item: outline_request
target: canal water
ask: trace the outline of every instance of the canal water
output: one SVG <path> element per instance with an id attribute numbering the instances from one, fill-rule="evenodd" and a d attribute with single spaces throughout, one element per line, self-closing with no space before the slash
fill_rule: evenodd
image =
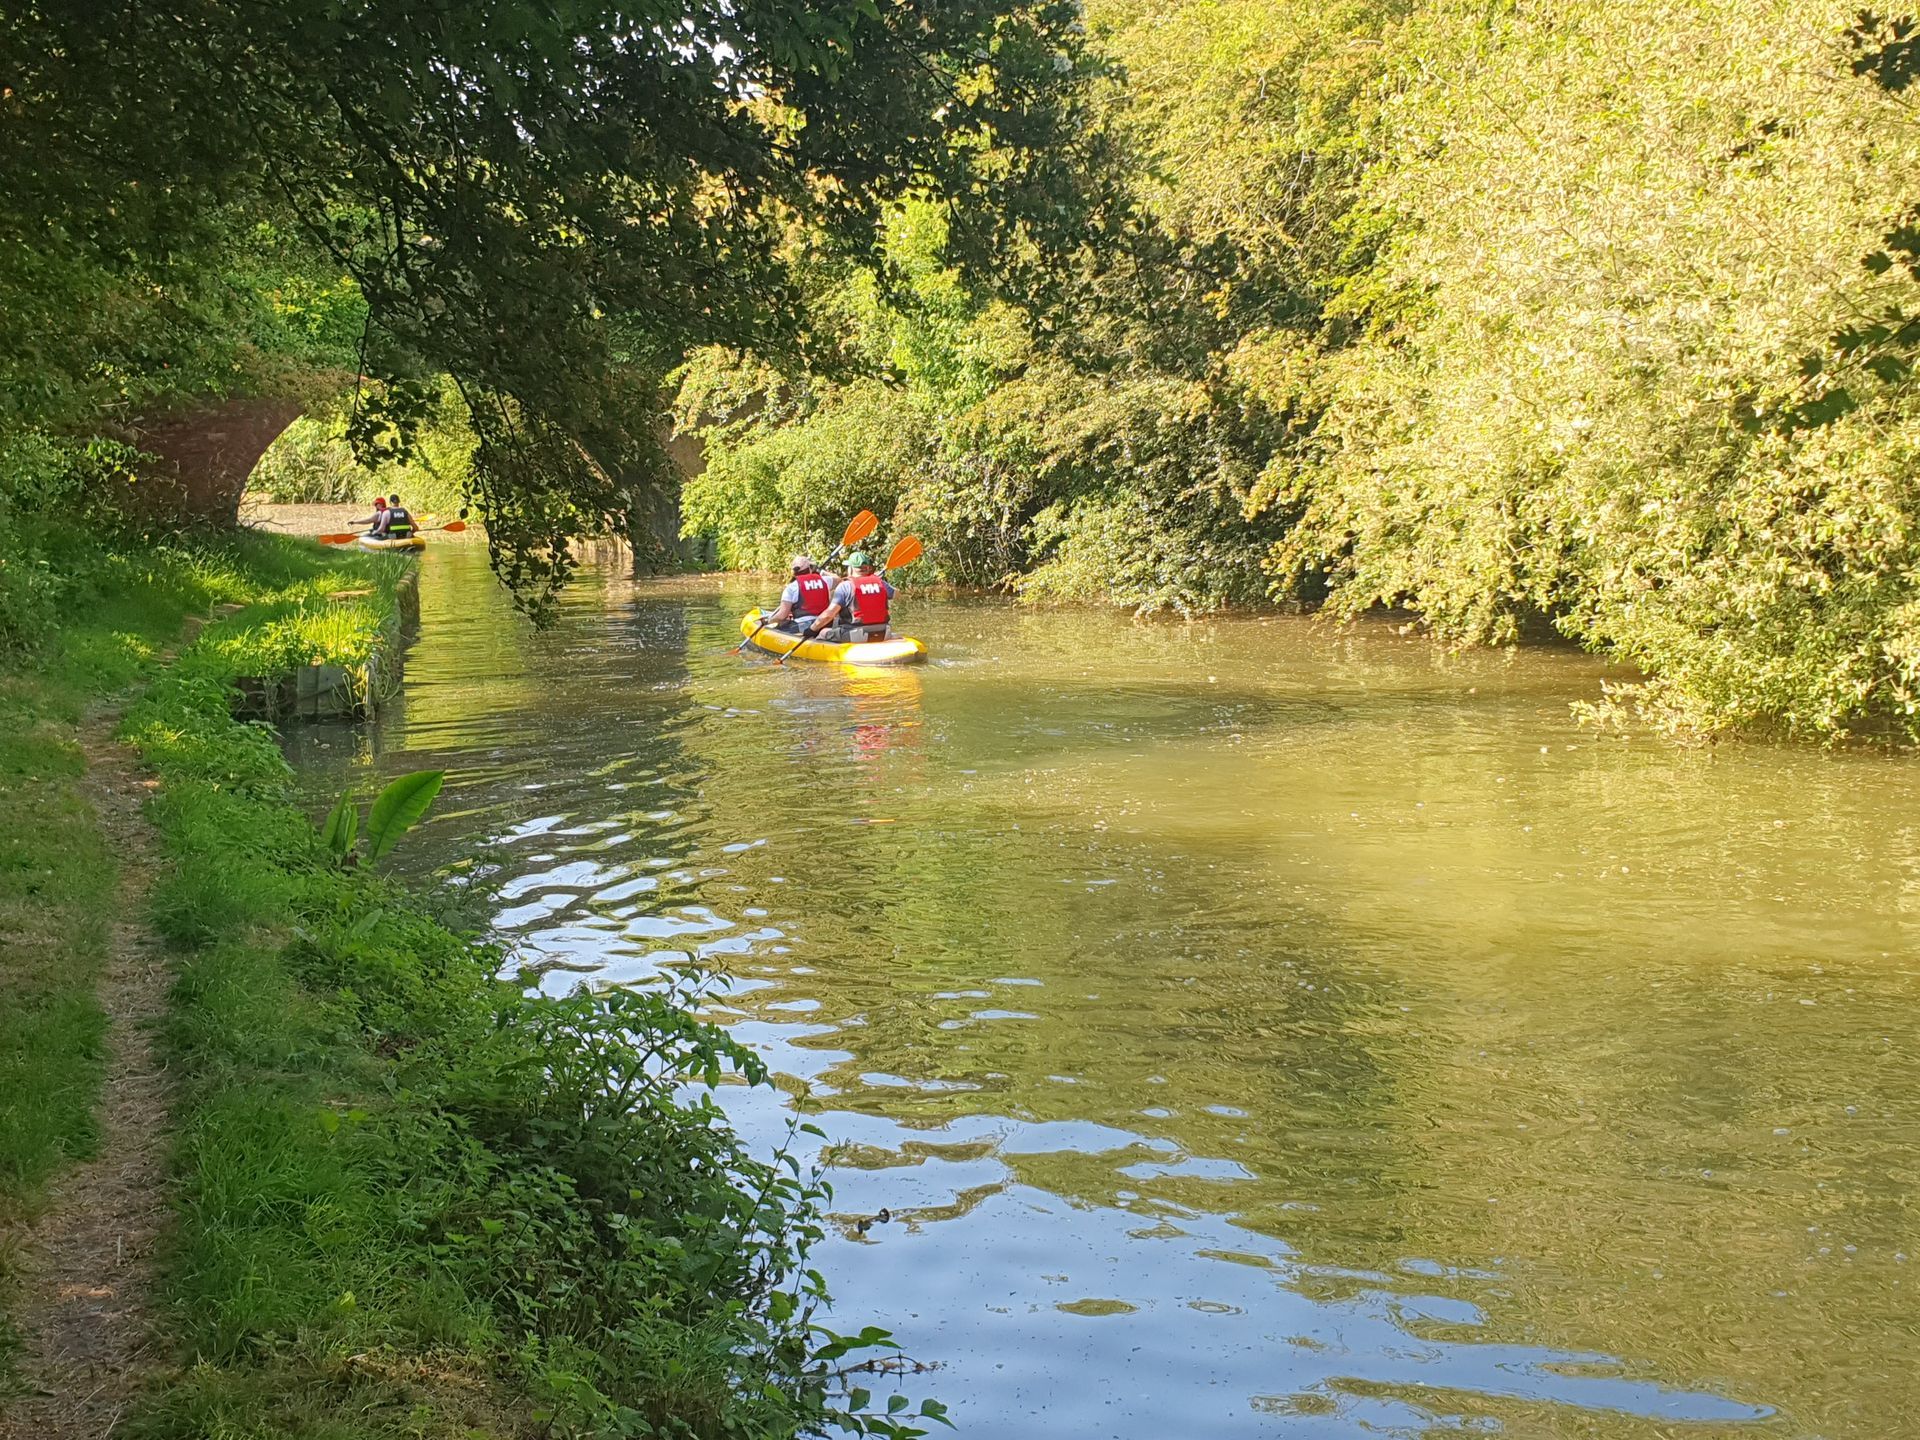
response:
<path id="1" fill-rule="evenodd" d="M 737 616 L 760 596 L 750 582 L 634 582 L 613 565 L 588 569 L 550 631 L 531 632 L 492 583 L 479 547 L 439 546 L 422 564 L 423 625 L 399 704 L 368 730 L 302 729 L 291 752 L 318 809 L 343 787 L 429 766 L 449 772 L 443 799 L 395 858 L 418 876 L 466 862 L 493 887 L 492 924 L 547 991 L 712 974 L 711 1016 L 765 1054 L 782 1088 L 725 1095 L 742 1133 L 771 1146 L 797 1107 L 829 1133 L 836 1228 L 821 1254 L 845 1329 L 883 1324 L 926 1369 L 900 1385 L 949 1403 L 961 1434 L 1004 1440 L 1273 1436 L 1884 1437 L 1916 1433 L 1920 1255 L 1920 763 L 1880 756 L 1598 737 L 1569 715 L 1608 672 L 1566 652 L 1450 657 L 1389 627 L 1253 616 L 1178 627 L 904 594 L 899 617 L 932 648 L 923 669 L 864 674 L 736 657 Z"/>

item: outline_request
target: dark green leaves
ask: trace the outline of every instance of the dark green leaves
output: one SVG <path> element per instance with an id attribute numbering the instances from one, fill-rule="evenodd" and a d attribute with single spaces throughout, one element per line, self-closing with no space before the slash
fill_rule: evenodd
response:
<path id="1" fill-rule="evenodd" d="M 1910 313 L 1902 304 L 1889 305 L 1876 319 L 1847 325 L 1830 335 L 1831 358 L 1813 353 L 1802 358 L 1801 375 L 1823 387 L 1816 397 L 1783 410 L 1778 418 L 1784 430 L 1813 429 L 1829 425 L 1856 409 L 1859 401 L 1847 387 L 1832 383 L 1829 373 L 1835 366 L 1857 366 L 1856 378 L 1870 377 L 1884 386 L 1898 386 L 1911 379 L 1915 360 L 1920 354 L 1920 312 Z M 1883 248 L 1864 255 L 1860 263 L 1870 275 L 1899 281 L 1903 276 L 1920 283 L 1920 206 L 1910 210 L 1883 236 Z"/>
<path id="2" fill-rule="evenodd" d="M 1885 384 L 1892 385 L 1907 379 L 1911 373 L 1911 364 L 1905 359 L 1896 355 L 1883 353 L 1871 357 L 1864 362 L 1864 368 Z"/>
<path id="3" fill-rule="evenodd" d="M 1830 425 L 1858 408 L 1858 402 L 1845 387 L 1837 387 L 1792 409 L 1787 414 L 1790 428 L 1813 429 Z"/>
<path id="4" fill-rule="evenodd" d="M 1913 17 L 1885 18 L 1870 10 L 1862 10 L 1846 36 L 1854 55 L 1851 66 L 1853 74 L 1867 77 L 1891 93 L 1901 93 L 1920 78 L 1920 38 L 1915 34 L 1918 28 Z"/>
<path id="5" fill-rule="evenodd" d="M 446 371 L 470 407 L 479 443 L 473 485 L 486 504 L 498 571 L 535 600 L 566 578 L 572 536 L 622 530 L 674 476 L 659 447 L 662 377 L 701 344 L 797 346 L 809 326 L 780 258 L 797 216 L 845 253 L 872 253 L 886 206 L 910 192 L 959 200 L 969 221 L 964 257 L 995 284 L 1042 277 L 1049 256 L 1077 244 L 1075 105 L 1089 78 L 1077 6 L 1016 0 L 703 1 L 640 13 L 610 0 L 510 0 L 362 7 L 343 25 L 336 0 L 212 0 L 190 7 L 29 6 L 0 17 L 13 113 L 0 128 L 0 236 L 69 236 L 84 265 L 163 264 L 220 209 L 283 223 L 356 284 L 370 323 L 353 365 L 375 381 L 352 434 L 363 460 L 406 454 L 413 421 L 405 382 Z M 259 383 L 238 367 L 248 335 L 210 308 L 194 325 L 224 343 L 202 391 Z M 58 327 L 113 310 L 76 290 L 49 313 Z M 60 368 L 86 376 L 92 344 L 82 343 Z"/>
<path id="6" fill-rule="evenodd" d="M 418 452 L 419 434 L 432 415 L 439 396 L 439 385 L 431 379 L 397 379 L 383 385 L 358 387 L 344 433 L 358 461 L 369 466 L 413 458 Z"/>

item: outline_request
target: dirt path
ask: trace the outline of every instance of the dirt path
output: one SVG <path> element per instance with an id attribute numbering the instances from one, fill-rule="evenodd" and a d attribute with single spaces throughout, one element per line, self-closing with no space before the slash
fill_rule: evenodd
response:
<path id="1" fill-rule="evenodd" d="M 108 1065 L 100 1105 L 101 1141 L 97 1157 L 67 1170 L 51 1187 L 49 1206 L 22 1243 L 19 1321 L 23 1342 L 20 1366 L 29 1392 L 12 1403 L 0 1425 L 2 1440 L 97 1440 L 113 1433 L 151 1362 L 154 1341 L 151 1312 L 155 1249 L 168 1218 L 164 1172 L 169 1083 L 152 1031 L 165 1009 L 170 976 L 164 955 L 144 923 L 157 842 L 139 806 L 151 783 L 141 774 L 131 751 L 113 739 L 116 714 L 90 719 L 80 737 L 89 764 L 84 784 L 122 873 L 98 995 L 107 1016 Z"/>

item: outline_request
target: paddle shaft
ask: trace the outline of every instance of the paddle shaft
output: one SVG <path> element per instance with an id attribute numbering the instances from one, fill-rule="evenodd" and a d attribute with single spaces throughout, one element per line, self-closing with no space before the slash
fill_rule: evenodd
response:
<path id="1" fill-rule="evenodd" d="M 762 619 L 756 627 L 736 648 L 736 653 L 743 651 L 771 622 L 770 616 Z"/>
<path id="2" fill-rule="evenodd" d="M 341 533 L 324 534 L 316 537 L 319 542 L 325 544 L 343 544 L 352 543 L 360 539 L 365 532 L 345 532 Z M 445 531 L 451 533 L 463 532 L 468 528 L 466 520 L 458 520 L 444 524 L 418 528 L 413 533 L 417 534 L 435 531 Z"/>

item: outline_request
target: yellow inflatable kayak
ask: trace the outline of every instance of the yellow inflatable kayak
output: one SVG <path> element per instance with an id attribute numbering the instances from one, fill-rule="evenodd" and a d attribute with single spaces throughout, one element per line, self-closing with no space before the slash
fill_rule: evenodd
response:
<path id="1" fill-rule="evenodd" d="M 881 666 L 907 664 L 925 660 L 925 645 L 916 639 L 897 636 L 881 641 L 838 643 L 808 639 L 770 628 L 759 629 L 763 613 L 756 609 L 746 613 L 741 622 L 741 633 L 751 638 L 752 647 L 770 655 L 787 655 L 800 660 L 856 666 Z"/>
<path id="2" fill-rule="evenodd" d="M 356 542 L 363 547 L 373 550 L 420 550 L 425 548 L 426 543 L 423 537 L 416 535 L 405 537 L 389 537 L 381 538 L 368 535 L 361 535 Z"/>

